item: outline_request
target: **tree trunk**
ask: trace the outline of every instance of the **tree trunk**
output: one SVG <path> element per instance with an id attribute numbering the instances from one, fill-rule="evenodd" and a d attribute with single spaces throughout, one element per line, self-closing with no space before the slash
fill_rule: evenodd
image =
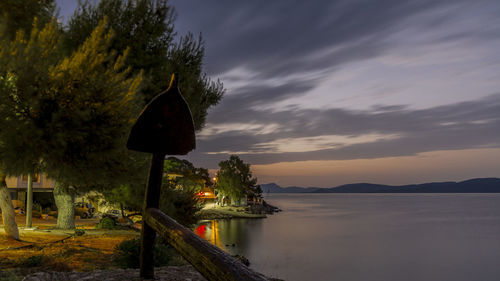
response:
<path id="1" fill-rule="evenodd" d="M 125 216 L 123 203 L 120 202 L 120 208 L 122 217 L 124 218 L 127 216 Z"/>
<path id="2" fill-rule="evenodd" d="M 2 214 L 4 229 L 7 235 L 19 241 L 19 234 L 18 227 L 15 221 L 15 214 L 14 209 L 9 192 L 8 191 L 5 179 L 7 177 L 2 173 L 0 173 L 0 206 Z"/>
<path id="3" fill-rule="evenodd" d="M 56 182 L 53 194 L 58 211 L 57 223 L 56 227 L 62 229 L 75 229 L 74 216 L 74 197 L 75 199 L 74 189 L 70 187 L 60 183 Z"/>

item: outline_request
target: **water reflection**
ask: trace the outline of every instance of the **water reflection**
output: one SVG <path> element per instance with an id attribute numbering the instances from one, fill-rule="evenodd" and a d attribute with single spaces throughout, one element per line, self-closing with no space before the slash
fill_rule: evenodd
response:
<path id="1" fill-rule="evenodd" d="M 201 222 L 195 227 L 194 232 L 200 237 L 214 245 L 233 255 L 246 253 L 248 249 L 250 237 L 249 238 L 250 233 L 254 233 L 259 227 L 257 221 L 259 220 L 235 219 L 230 220 L 206 220 Z M 252 228 L 252 232 L 248 232 L 248 228 Z"/>
<path id="2" fill-rule="evenodd" d="M 219 232 L 218 221 L 216 220 L 212 220 L 208 221 L 204 221 L 194 229 L 195 234 L 214 245 L 222 249 L 224 249 L 223 245 L 221 242 Z"/>

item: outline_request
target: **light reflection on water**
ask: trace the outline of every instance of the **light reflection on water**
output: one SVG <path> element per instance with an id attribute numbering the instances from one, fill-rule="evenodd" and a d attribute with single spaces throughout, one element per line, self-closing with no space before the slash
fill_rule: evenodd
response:
<path id="1" fill-rule="evenodd" d="M 194 231 L 201 237 L 232 254 L 242 254 L 250 260 L 252 268 L 267 275 L 290 280 L 375 280 L 441 281 L 500 280 L 500 194 L 279 194 L 273 194 L 265 200 L 285 210 L 266 219 L 241 219 L 205 221 Z"/>

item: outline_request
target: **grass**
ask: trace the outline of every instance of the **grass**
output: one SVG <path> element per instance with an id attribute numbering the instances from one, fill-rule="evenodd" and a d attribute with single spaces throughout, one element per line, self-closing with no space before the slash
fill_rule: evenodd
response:
<path id="1" fill-rule="evenodd" d="M 115 268 L 112 257 L 115 247 L 123 241 L 139 236 L 139 232 L 131 230 L 108 230 L 104 231 L 100 230 L 86 229 L 84 235 L 79 236 L 75 236 L 74 232 L 58 230 L 32 231 L 20 231 L 21 241 L 17 241 L 9 238 L 3 232 L 0 232 L 0 281 L 9 280 L 22 280 L 22 277 L 28 274 L 42 270 L 65 271 L 87 271 L 100 269 Z"/>

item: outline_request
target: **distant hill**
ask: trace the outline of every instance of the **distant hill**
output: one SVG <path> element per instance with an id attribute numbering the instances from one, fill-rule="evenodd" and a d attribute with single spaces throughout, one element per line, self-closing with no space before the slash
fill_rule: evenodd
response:
<path id="1" fill-rule="evenodd" d="M 261 184 L 261 187 L 264 193 L 311 193 L 323 188 L 313 187 L 298 187 L 294 186 L 290 187 L 281 187 L 275 183 L 270 183 L 268 184 Z"/>
<path id="2" fill-rule="evenodd" d="M 274 183 L 260 185 L 264 193 L 500 193 L 500 178 L 477 178 L 459 182 L 437 182 L 420 184 L 397 186 L 382 185 L 376 184 L 364 183 L 348 184 L 330 188 L 307 187 L 298 187 L 294 186 L 290 187 L 281 187 Z"/>

